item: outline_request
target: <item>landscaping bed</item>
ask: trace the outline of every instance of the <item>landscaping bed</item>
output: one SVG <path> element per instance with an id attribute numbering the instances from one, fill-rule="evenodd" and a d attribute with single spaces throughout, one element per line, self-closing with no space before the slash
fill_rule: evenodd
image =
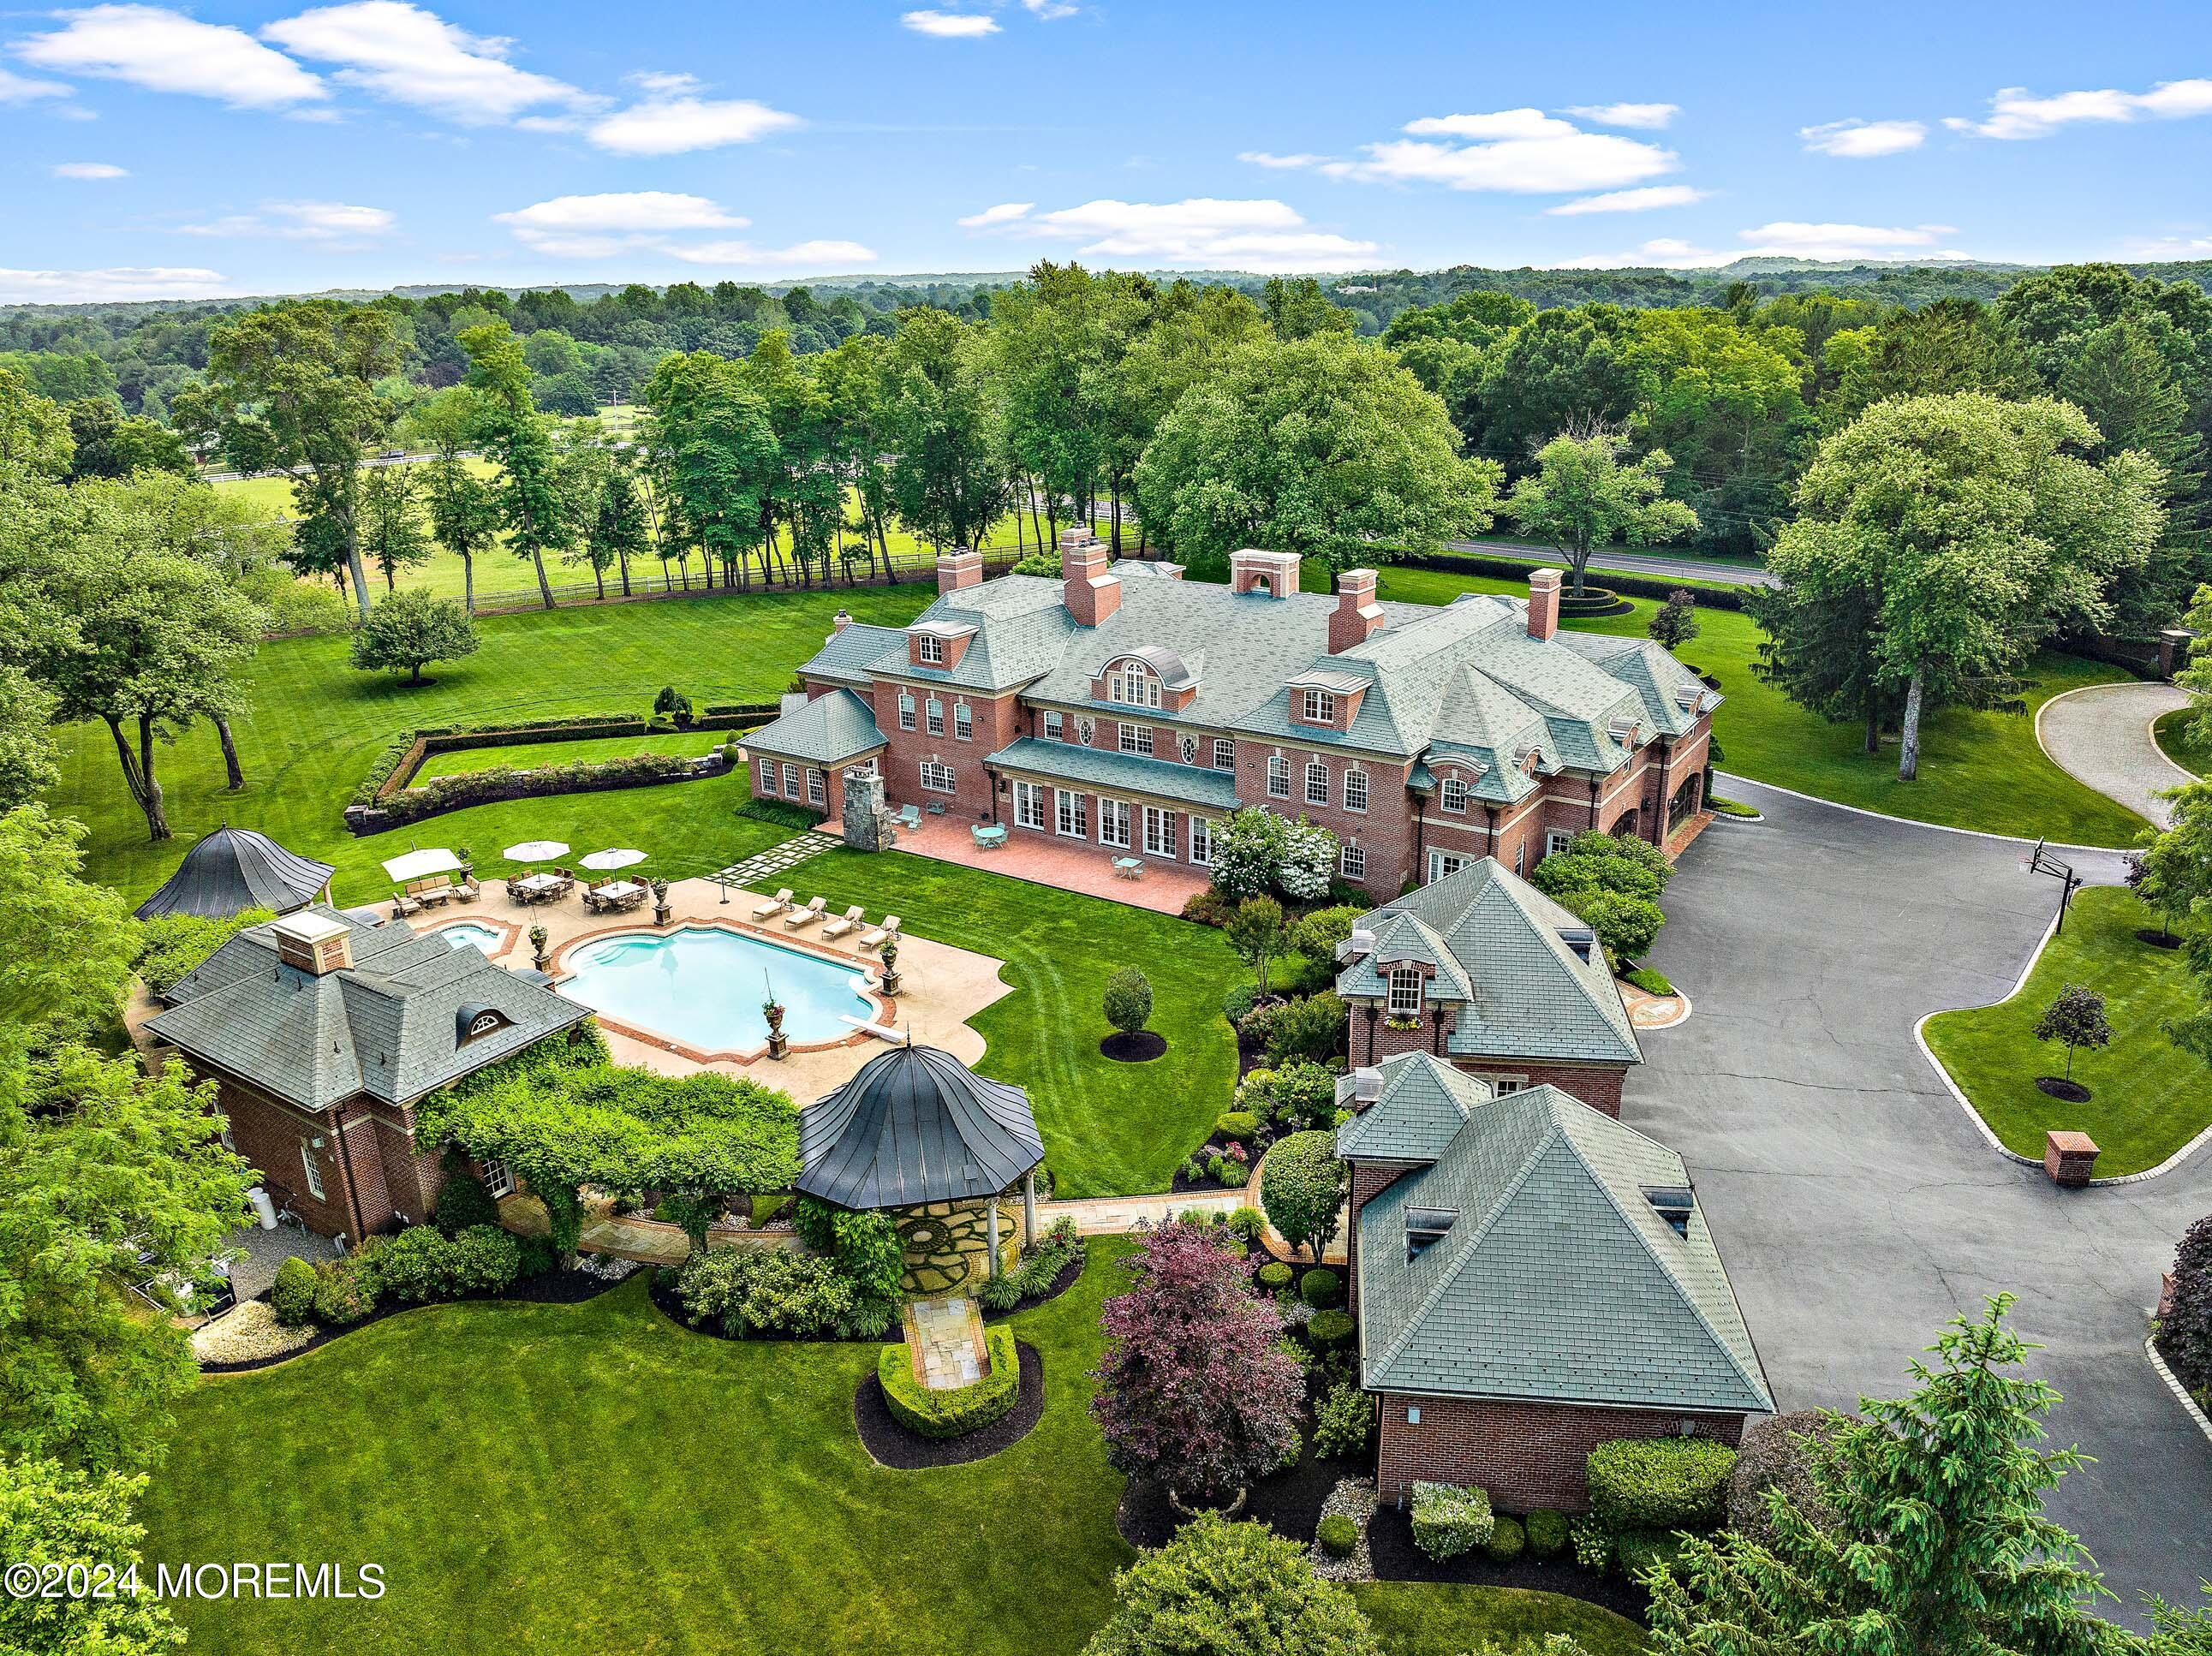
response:
<path id="1" fill-rule="evenodd" d="M 870 1374 L 856 1391 L 854 1405 L 854 1424 L 863 1445 L 877 1464 L 896 1470 L 916 1470 L 968 1464 L 994 1457 L 1028 1435 L 1042 1419 L 1045 1407 L 1044 1360 L 1033 1345 L 1018 1342 L 1018 1392 L 1011 1411 L 981 1429 L 955 1437 L 932 1437 L 910 1429 L 894 1416 L 878 1376 Z"/>
<path id="2" fill-rule="evenodd" d="M 1386 1505 L 1376 1511 L 1367 1534 L 1376 1580 L 1456 1584 L 1536 1590 L 1578 1598 L 1640 1623 L 1648 1612 L 1649 1594 L 1635 1582 L 1613 1572 L 1601 1574 L 1580 1568 L 1569 1556 L 1542 1562 L 1525 1555 L 1508 1563 L 1493 1562 L 1478 1548 L 1442 1562 L 1431 1559 L 1414 1544 L 1410 1513 Z"/>

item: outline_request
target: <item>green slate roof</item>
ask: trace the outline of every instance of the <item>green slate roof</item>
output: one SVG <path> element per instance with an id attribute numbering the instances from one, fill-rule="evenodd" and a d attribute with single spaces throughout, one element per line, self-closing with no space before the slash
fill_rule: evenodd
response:
<path id="1" fill-rule="evenodd" d="M 870 682 L 870 666 L 895 649 L 903 657 L 905 647 L 905 633 L 899 628 L 854 622 L 828 636 L 821 650 L 805 664 L 802 670 L 818 676 L 839 679 L 858 686 Z"/>
<path id="2" fill-rule="evenodd" d="M 1474 1110 L 1434 1164 L 1402 1176 L 1363 1207 L 1358 1225 L 1362 1382 L 1369 1390 L 1707 1411 L 1771 1411 L 1774 1405 L 1761 1365 L 1700 1209 L 1692 1200 L 1682 1236 L 1655 1209 L 1647 1192 L 1688 1188 L 1687 1169 L 1673 1150 L 1547 1085 L 1496 1098 Z M 1413 1208 L 1450 1215 L 1449 1229 L 1409 1259 L 1407 1215 Z"/>
<path id="3" fill-rule="evenodd" d="M 1354 1112 L 1336 1131 L 1336 1153 L 1340 1159 L 1431 1163 L 1442 1156 L 1462 1125 L 1494 1095 L 1488 1083 L 1423 1052 L 1388 1058 L 1376 1066 L 1377 1096 L 1363 1104 L 1355 1099 L 1362 1072 L 1356 1072 L 1340 1086 L 1339 1106 Z"/>
<path id="4" fill-rule="evenodd" d="M 1232 774 L 1169 761 L 1089 748 L 1074 743 L 1024 737 L 988 756 L 987 764 L 1049 780 L 1164 798 L 1224 813 L 1239 808 Z"/>
<path id="5" fill-rule="evenodd" d="M 1448 1055 L 1477 1058 L 1550 1059 L 1602 1063 L 1640 1063 L 1641 1054 L 1634 1028 L 1600 949 L 1584 961 L 1560 934 L 1588 931 L 1585 923 L 1490 857 L 1361 916 L 1354 927 L 1376 932 L 1378 946 L 1370 954 L 1346 961 L 1335 983 L 1340 996 L 1380 998 L 1387 990 L 1378 966 L 1391 957 L 1420 959 L 1441 948 L 1469 989 L 1445 1040 Z M 1451 998 L 1441 976 L 1427 986 L 1430 999 Z"/>
<path id="6" fill-rule="evenodd" d="M 884 748 L 887 744 L 868 702 L 850 689 L 840 688 L 807 701 L 805 706 L 742 737 L 746 750 L 825 766 L 841 764 Z"/>

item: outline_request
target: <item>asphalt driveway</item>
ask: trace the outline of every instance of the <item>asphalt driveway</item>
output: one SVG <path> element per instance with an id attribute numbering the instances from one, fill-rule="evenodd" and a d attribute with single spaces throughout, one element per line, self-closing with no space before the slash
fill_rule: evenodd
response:
<path id="1" fill-rule="evenodd" d="M 2191 705 L 2188 693 L 2168 683 L 2129 682 L 2088 687 L 2057 695 L 2037 710 L 2035 732 L 2045 752 L 2063 769 L 2162 828 L 2171 825 L 2172 808 L 2160 793 L 2197 780 L 2193 774 L 2167 758 L 2151 734 L 2151 725 L 2161 714 Z"/>
<path id="2" fill-rule="evenodd" d="M 1990 1150 L 1917 1052 L 1912 1026 L 1927 1011 L 1989 1003 L 2009 992 L 2051 917 L 2057 883 L 2020 870 L 2021 845 L 1857 815 L 1729 778 L 1726 791 L 1766 813 L 1763 824 L 1717 823 L 1686 852 L 1671 888 L 1656 963 L 1693 997 L 1696 1015 L 1677 1029 L 1644 1036 L 1647 1064 L 1631 1077 L 1623 1117 L 1686 1156 L 1782 1408 L 1850 1405 L 1860 1393 L 1893 1397 L 1910 1387 L 1904 1370 L 1948 1318 L 2002 1289 L 2018 1295 L 2014 1326 L 2042 1346 L 2031 1367 L 2065 1396 L 2047 1423 L 2057 1443 L 2077 1443 L 2097 1464 L 2066 1478 L 2050 1504 L 2055 1516 L 2082 1536 L 2124 1602 L 2110 1613 L 2138 1626 L 2141 1591 L 2195 1603 L 2201 1575 L 2212 1574 L 2212 1448 L 2145 1361 L 2145 1315 L 2182 1229 L 2212 1208 L 2212 1153 L 2144 1184 L 2069 1192 Z M 2094 881 L 2118 878 L 2118 858 L 2081 853 L 2075 865 Z"/>

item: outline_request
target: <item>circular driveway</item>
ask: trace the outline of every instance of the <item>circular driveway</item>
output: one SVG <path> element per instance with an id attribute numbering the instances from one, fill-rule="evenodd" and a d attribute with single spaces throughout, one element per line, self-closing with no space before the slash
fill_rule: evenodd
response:
<path id="1" fill-rule="evenodd" d="M 2038 740 L 2051 760 L 2078 779 L 2163 828 L 2171 824 L 2171 809 L 2157 792 L 2197 780 L 2192 773 L 2170 761 L 2154 742 L 2149 727 L 2160 714 L 2190 705 L 2189 695 L 2170 684 L 2134 682 L 2087 687 L 2052 698 L 2038 711 L 2035 728 Z"/>
<path id="2" fill-rule="evenodd" d="M 1698 1015 L 1678 1028 L 1643 1036 L 1646 1063 L 1631 1077 L 1622 1116 L 1686 1157 L 1782 1409 L 1851 1405 L 1858 1395 L 1899 1396 L 1910 1387 L 1905 1369 L 1949 1318 L 2002 1289 L 2019 1295 L 2013 1324 L 2041 1346 L 2029 1366 L 2064 1395 L 2047 1424 L 2056 1444 L 2075 1443 L 2097 1463 L 2064 1478 L 2049 1510 L 2085 1539 L 2123 1603 L 2109 1612 L 2139 1627 L 2142 1591 L 2192 1604 L 2212 1563 L 2212 1446 L 2158 1379 L 2142 1353 L 2146 1315 L 2183 1228 L 2212 1208 L 2212 1155 L 2143 1184 L 2069 1192 L 1990 1150 L 1916 1048 L 1911 1030 L 1925 1012 L 1996 1001 L 2011 990 L 2051 920 L 2058 883 L 2021 870 L 2024 845 L 1857 814 L 1729 777 L 1729 794 L 1757 804 L 1765 822 L 1715 824 L 1682 857 L 1654 962 L 1695 998 Z M 2118 856 L 2076 852 L 2075 868 L 2094 883 L 2118 878 Z"/>

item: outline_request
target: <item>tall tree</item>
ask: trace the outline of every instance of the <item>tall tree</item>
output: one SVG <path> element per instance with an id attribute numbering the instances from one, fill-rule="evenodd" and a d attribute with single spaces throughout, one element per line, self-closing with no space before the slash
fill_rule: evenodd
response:
<path id="1" fill-rule="evenodd" d="M 1349 334 L 1355 331 L 1356 320 L 1350 311 L 1332 302 L 1317 281 L 1310 276 L 1287 278 L 1271 276 L 1263 285 L 1261 305 L 1276 337 L 1287 341 L 1303 339 L 1322 334 Z"/>
<path id="2" fill-rule="evenodd" d="M 859 333 L 814 361 L 816 379 L 828 402 L 826 422 L 830 458 L 860 506 L 861 534 L 869 550 L 870 568 L 880 551 L 889 576 L 888 523 L 892 511 L 887 458 L 889 451 L 883 360 L 889 342 L 880 335 Z"/>
<path id="3" fill-rule="evenodd" d="M 831 547 L 843 517 L 843 483 L 832 453 L 832 410 L 830 400 L 805 361 L 793 353 L 787 334 L 775 329 L 764 336 L 744 366 L 746 381 L 761 398 L 776 440 L 777 463 L 771 488 L 761 500 L 763 557 L 772 553 L 778 524 L 787 532 L 790 551 L 804 573 L 827 567 Z"/>
<path id="4" fill-rule="evenodd" d="M 116 893 L 82 879 L 83 827 L 73 819 L 54 817 L 39 804 L 24 804 L 0 816 L 0 1006 L 8 1010 L 0 1022 L 0 1075 L 8 1074 L 26 1052 L 83 1035 L 118 1006 L 131 969 L 136 941 L 127 909 Z"/>
<path id="5" fill-rule="evenodd" d="M 1635 376 L 1625 356 L 1632 335 L 1632 313 L 1610 305 L 1596 304 L 1543 310 L 1511 330 L 1486 356 L 1480 389 L 1473 404 L 1475 422 L 1464 428 L 1473 451 L 1501 461 L 1516 472 L 1528 468 L 1540 447 L 1562 431 L 1620 426 L 1634 408 Z"/>
<path id="6" fill-rule="evenodd" d="M 150 1582 L 139 1570 L 143 1530 L 131 1517 L 132 1503 L 146 1489 L 146 1477 L 67 1468 L 49 1459 L 0 1464 L 0 1547 L 7 1558 L 40 1569 L 59 1568 L 66 1582 L 74 1570 L 77 1580 Z M 185 1631 L 173 1622 L 165 1605 L 149 1592 L 118 1591 L 108 1596 L 55 1597 L 9 1594 L 0 1599 L 0 1649 L 41 1656 L 151 1656 L 183 1647 Z"/>
<path id="7" fill-rule="evenodd" d="M 115 398 L 105 396 L 82 398 L 70 403 L 66 410 L 74 446 L 70 476 L 126 477 L 143 470 L 189 476 L 194 465 L 182 437 L 153 419 L 126 414 Z"/>
<path id="8" fill-rule="evenodd" d="M 520 344 L 505 322 L 491 322 L 462 331 L 456 337 L 470 360 L 469 386 L 481 394 L 480 443 L 501 470 L 495 490 L 509 551 L 532 562 L 544 609 L 551 610 L 555 603 L 546 568 L 546 554 L 563 550 L 574 543 L 577 527 L 560 478 L 560 462 L 547 419 L 537 412 L 532 391 L 532 376 Z"/>
<path id="9" fill-rule="evenodd" d="M 1633 545 L 1674 539 L 1698 530 L 1700 519 L 1690 506 L 1663 494 L 1672 460 L 1664 450 L 1655 450 L 1631 460 L 1626 437 L 1607 428 L 1585 428 L 1562 433 L 1537 452 L 1535 470 L 1516 482 L 1504 509 L 1524 533 L 1553 545 L 1570 565 L 1574 597 L 1584 594 L 1586 569 L 1595 549 L 1618 541 Z"/>
<path id="10" fill-rule="evenodd" d="M 416 568 L 428 561 L 431 551 L 430 539 L 410 466 L 390 465 L 374 469 L 365 476 L 362 490 L 360 539 L 363 554 L 385 578 L 389 593 L 395 591 L 398 571 Z"/>
<path id="11" fill-rule="evenodd" d="M 469 467 L 467 457 L 479 440 L 484 416 L 477 393 L 465 386 L 452 386 L 419 403 L 406 417 L 410 439 L 428 447 L 431 458 L 423 466 L 425 494 L 432 531 L 441 544 L 462 560 L 464 573 L 464 609 L 473 614 L 473 567 L 475 557 L 495 545 L 502 521 L 500 504 L 492 485 Z"/>
<path id="12" fill-rule="evenodd" d="M 763 501 L 772 499 L 781 458 L 765 403 L 746 382 L 741 367 L 706 350 L 663 358 L 645 390 L 643 400 L 651 412 L 647 440 L 657 497 L 672 509 L 672 528 L 709 559 L 728 569 L 738 567 L 749 551 L 761 544 Z"/>
<path id="13" fill-rule="evenodd" d="M 207 385 L 175 398 L 172 409 L 181 429 L 212 434 L 234 466 L 246 473 L 280 470 L 291 473 L 299 540 L 312 566 L 347 569 L 359 613 L 365 618 L 369 606 L 359 541 L 360 487 L 365 452 L 389 431 L 395 410 L 374 384 L 398 365 L 402 350 L 394 312 L 386 306 L 349 306 L 333 300 L 283 300 L 219 323 L 210 333 Z"/>
<path id="14" fill-rule="evenodd" d="M 0 814 L 33 800 L 56 780 L 59 769 L 57 747 L 50 731 L 56 698 L 18 667 L 0 661 Z"/>
<path id="15" fill-rule="evenodd" d="M 74 442 L 69 419 L 58 403 L 40 394 L 23 374 L 0 362 L 0 482 L 10 476 L 59 479 L 70 476 L 74 455 Z"/>
<path id="16" fill-rule="evenodd" d="M 1990 311 L 1972 298 L 1944 298 L 1918 309 L 1899 309 L 1873 326 L 1844 331 L 1830 337 L 1824 352 L 1837 384 L 1819 406 L 1823 429 L 1837 431 L 1876 403 L 1898 397 L 1926 397 L 1978 391 L 2010 399 L 2033 395 L 2037 379 L 2022 351 Z"/>
<path id="17" fill-rule="evenodd" d="M 899 516 L 912 533 L 939 549 L 974 545 L 1007 508 L 1010 482 L 998 452 L 983 335 L 978 328 L 940 311 L 916 308 L 903 312 L 883 366 L 885 428 L 893 446 L 889 490 Z"/>

